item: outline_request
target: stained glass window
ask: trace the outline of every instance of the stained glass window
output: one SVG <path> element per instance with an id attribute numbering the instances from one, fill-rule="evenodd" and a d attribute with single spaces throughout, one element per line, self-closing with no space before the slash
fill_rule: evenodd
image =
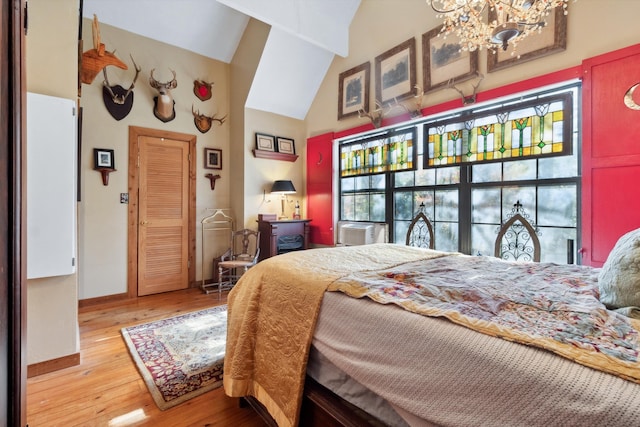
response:
<path id="1" fill-rule="evenodd" d="M 354 142 L 340 145 L 340 165 L 341 177 L 345 177 L 381 173 L 389 171 L 415 170 L 416 162 L 414 149 L 415 133 L 415 128 L 397 131 L 387 132 Z"/>
<path id="2" fill-rule="evenodd" d="M 572 93 L 557 95 L 463 114 L 451 119 L 430 122 L 424 125 L 426 149 L 424 159 L 424 168 L 483 162 L 517 160 L 528 158 L 571 154 L 572 146 Z"/>

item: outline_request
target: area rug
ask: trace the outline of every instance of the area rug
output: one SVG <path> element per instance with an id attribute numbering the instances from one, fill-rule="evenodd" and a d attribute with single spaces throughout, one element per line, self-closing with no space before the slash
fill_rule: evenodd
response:
<path id="1" fill-rule="evenodd" d="M 223 365 L 226 341 L 227 307 L 223 305 L 170 318 L 121 329 L 122 334 L 134 361 L 158 407 L 164 410 L 216 388 L 222 386 Z"/>

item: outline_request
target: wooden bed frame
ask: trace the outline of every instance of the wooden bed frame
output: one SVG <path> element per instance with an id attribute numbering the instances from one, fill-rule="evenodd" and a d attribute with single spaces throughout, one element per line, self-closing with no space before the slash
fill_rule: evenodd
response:
<path id="1" fill-rule="evenodd" d="M 338 396 L 308 376 L 306 377 L 299 427 L 361 427 L 365 426 L 384 427 L 385 424 Z M 265 408 L 256 398 L 248 396 L 240 399 L 241 406 L 248 405 L 259 414 L 269 427 L 279 427 Z"/>

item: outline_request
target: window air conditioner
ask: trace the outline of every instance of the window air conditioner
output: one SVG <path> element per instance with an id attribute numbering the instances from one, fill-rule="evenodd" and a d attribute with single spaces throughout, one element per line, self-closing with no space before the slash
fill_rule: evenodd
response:
<path id="1" fill-rule="evenodd" d="M 338 221 L 338 245 L 348 246 L 361 245 L 383 242 L 387 242 L 387 224 L 382 223 Z"/>

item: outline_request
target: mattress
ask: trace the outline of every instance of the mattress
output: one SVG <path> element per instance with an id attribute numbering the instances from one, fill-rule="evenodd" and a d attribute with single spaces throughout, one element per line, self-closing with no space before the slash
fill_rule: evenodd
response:
<path id="1" fill-rule="evenodd" d="M 371 392 L 364 402 L 344 397 L 361 407 L 380 406 L 375 402 L 385 402 L 400 418 L 385 418 L 388 425 L 495 426 L 581 426 L 594 425 L 623 426 L 638 425 L 640 417 L 640 385 L 576 363 L 545 350 L 508 341 L 476 332 L 442 318 L 434 318 L 415 314 L 393 305 L 383 305 L 364 299 L 355 299 L 338 292 L 327 292 L 324 296 L 313 340 L 313 348 L 341 372 L 343 377 Z M 329 383 L 329 388 L 340 392 L 341 386 Z M 388 415 L 373 414 L 380 418 Z"/>

